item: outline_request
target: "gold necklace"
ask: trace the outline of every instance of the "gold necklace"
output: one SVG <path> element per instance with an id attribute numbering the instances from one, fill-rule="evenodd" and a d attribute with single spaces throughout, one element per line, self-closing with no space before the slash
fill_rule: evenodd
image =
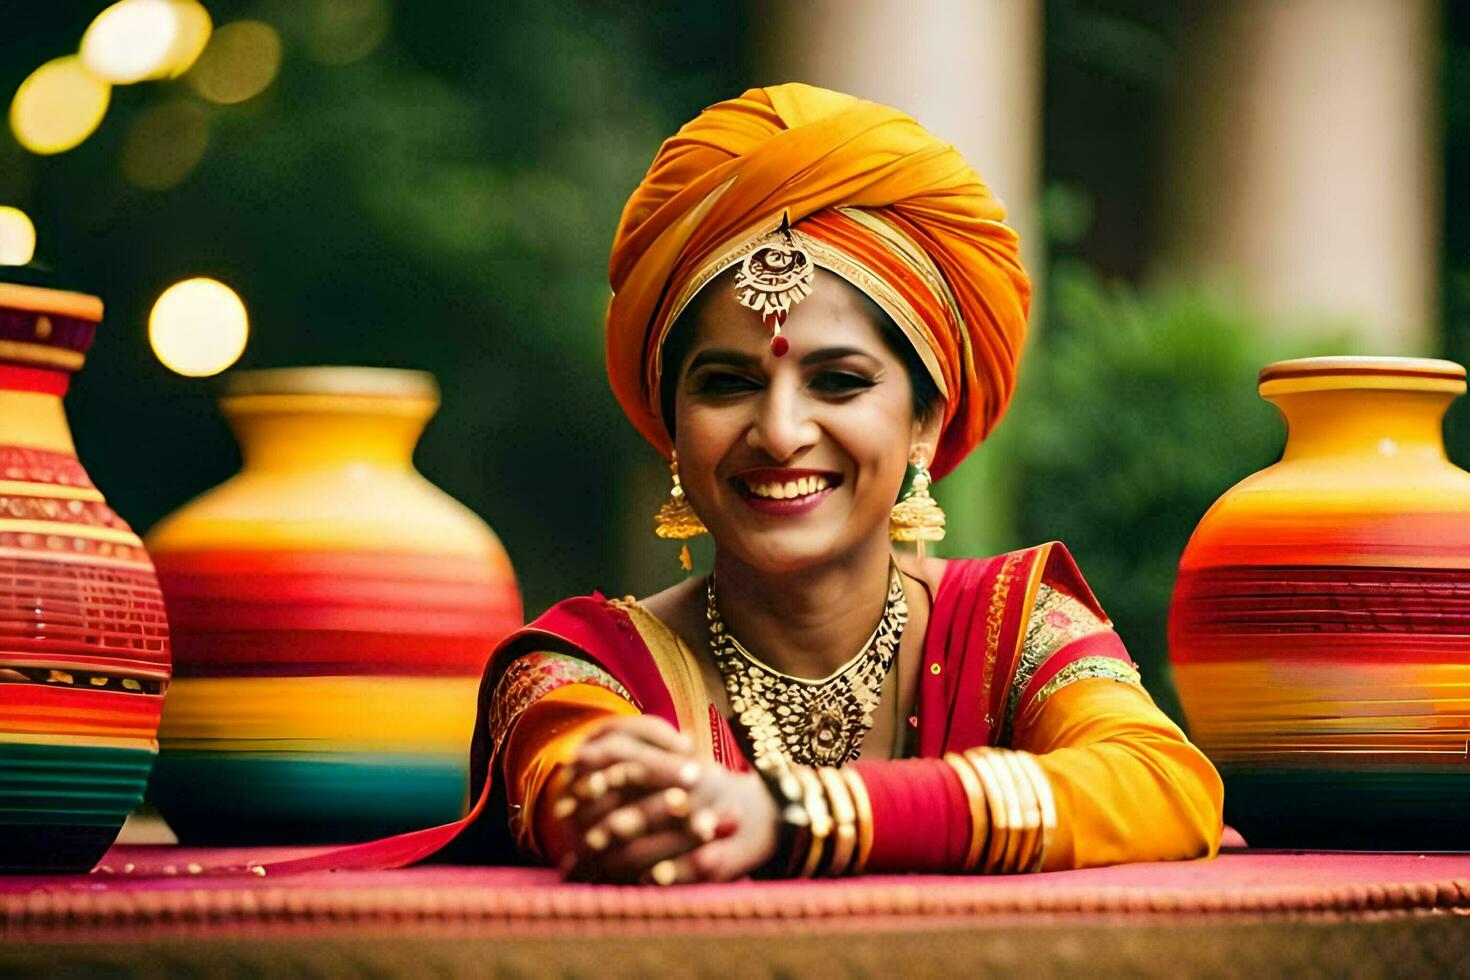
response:
<path id="1" fill-rule="evenodd" d="M 876 630 L 858 654 L 826 678 L 811 680 L 783 674 L 756 658 L 727 629 L 718 611 L 714 575 L 707 582 L 707 617 L 712 652 L 722 676 L 736 718 L 749 735 L 756 762 L 773 755 L 798 764 L 836 767 L 859 757 L 862 741 L 874 724 L 873 713 L 881 699 L 884 682 L 893 665 L 908 616 L 902 579 L 896 565 L 891 562 L 889 584 L 884 609 Z"/>

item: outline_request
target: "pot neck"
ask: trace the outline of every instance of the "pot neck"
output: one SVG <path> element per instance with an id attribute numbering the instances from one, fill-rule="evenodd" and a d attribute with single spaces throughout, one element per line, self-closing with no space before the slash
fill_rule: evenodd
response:
<path id="1" fill-rule="evenodd" d="M 0 388 L 0 445 L 20 446 L 75 456 L 75 447 L 61 396 L 43 392 Z"/>
<path id="2" fill-rule="evenodd" d="M 266 394 L 225 397 L 220 404 L 240 444 L 245 469 L 253 471 L 298 471 L 364 466 L 401 470 L 412 470 L 412 454 L 425 426 L 438 407 L 435 398 L 300 394 Z"/>
<path id="3" fill-rule="evenodd" d="M 1443 435 L 1443 418 L 1455 394 L 1436 391 L 1341 387 L 1332 389 L 1269 394 L 1264 396 L 1280 409 L 1289 430 L 1282 462 L 1351 457 L 1364 459 L 1393 456 L 1446 461 Z"/>

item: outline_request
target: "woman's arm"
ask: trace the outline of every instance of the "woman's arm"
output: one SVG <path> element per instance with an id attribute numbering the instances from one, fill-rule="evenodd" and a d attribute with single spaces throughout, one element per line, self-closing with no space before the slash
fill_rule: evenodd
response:
<path id="1" fill-rule="evenodd" d="M 1010 749 L 973 749 L 938 760 L 926 759 L 855 763 L 851 768 L 863 782 L 870 800 L 873 845 L 868 872 L 1057 870 L 1129 862 L 1185 859 L 1214 855 L 1222 832 L 1223 785 L 1212 765 L 1136 684 L 1092 677 L 1064 685 L 1019 719 Z"/>
<path id="2" fill-rule="evenodd" d="M 564 795 L 571 765 L 585 739 L 611 719 L 637 715 L 637 708 L 624 698 L 604 688 L 576 682 L 545 693 L 520 712 L 505 740 L 501 755 L 501 768 L 513 832 L 519 845 L 555 865 L 571 846 L 558 831 L 560 821 L 553 812 L 554 801 Z"/>
<path id="3" fill-rule="evenodd" d="M 1223 786 L 1213 766 L 1153 702 L 1140 686 L 1106 679 L 1086 679 L 1064 686 L 1019 720 L 1012 745 L 1034 754 L 1050 785 L 1057 812 L 1057 826 L 1042 870 L 1213 856 L 1218 848 L 1223 827 Z"/>

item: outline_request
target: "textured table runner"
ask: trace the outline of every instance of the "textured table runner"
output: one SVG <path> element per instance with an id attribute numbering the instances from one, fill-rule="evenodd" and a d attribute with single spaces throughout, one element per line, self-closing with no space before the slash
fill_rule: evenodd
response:
<path id="1" fill-rule="evenodd" d="M 286 876 L 210 873 L 209 867 L 240 863 L 240 854 L 229 850 L 134 845 L 115 847 L 91 875 L 0 878 L 0 934 L 10 938 L 135 938 L 175 933 L 270 934 L 387 924 L 472 926 L 478 934 L 618 933 L 655 923 L 660 931 L 792 930 L 973 925 L 1010 917 L 1072 915 L 1146 917 L 1201 914 L 1226 917 L 1333 916 L 1470 912 L 1470 854 L 1232 852 L 1210 861 L 1134 865 L 1018 877 L 880 876 L 828 881 L 774 881 L 674 887 L 567 884 L 545 869 L 437 866 L 370 872 L 323 872 Z M 265 860 L 310 849 L 251 850 L 252 860 Z"/>

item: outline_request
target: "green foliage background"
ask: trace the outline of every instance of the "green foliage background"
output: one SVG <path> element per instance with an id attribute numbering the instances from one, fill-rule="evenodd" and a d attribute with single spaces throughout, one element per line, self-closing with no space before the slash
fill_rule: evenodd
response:
<path id="1" fill-rule="evenodd" d="M 661 139 L 710 102 L 739 90 L 741 7 L 654 1 L 629 8 L 596 0 L 396 3 L 389 39 L 362 61 L 334 68 L 309 57 L 314 0 L 210 1 L 216 25 L 244 17 L 263 19 L 281 31 L 285 52 L 281 73 L 263 94 L 236 107 L 206 104 L 182 81 L 118 87 L 104 126 L 81 147 L 52 158 L 33 157 L 0 132 L 0 201 L 24 207 L 39 227 L 38 258 L 107 302 L 107 320 L 67 404 L 81 457 L 116 509 L 139 530 L 235 471 L 239 456 L 212 404 L 216 384 L 173 376 L 153 358 L 146 339 L 146 314 L 157 294 L 176 279 L 209 274 L 233 286 L 248 303 L 253 335 L 239 368 L 325 363 L 424 368 L 439 376 L 445 403 L 421 443 L 416 462 L 429 478 L 484 516 L 502 537 L 516 564 L 531 615 L 570 592 L 626 590 L 618 529 L 635 513 L 641 527 L 657 501 L 627 498 L 629 461 L 654 457 L 623 420 L 603 377 L 601 315 L 607 299 L 607 252 L 622 203 L 643 174 Z M 167 100 L 187 100 L 207 113 L 211 132 L 203 162 L 182 185 L 160 192 L 130 186 L 118 167 L 124 136 L 138 116 Z M 0 33 L 0 91 L 10 92 L 42 61 L 74 51 L 89 21 L 105 3 L 24 4 L 26 31 Z"/>
<path id="2" fill-rule="evenodd" d="M 996 437 L 998 451 L 1013 467 L 1020 539 L 1032 543 L 1058 538 L 1069 548 L 1141 668 L 1152 695 L 1176 718 L 1182 718 L 1170 679 L 1165 628 L 1179 556 L 1207 506 L 1235 482 L 1278 459 L 1285 432 L 1278 412 L 1256 395 L 1255 378 L 1260 366 L 1287 357 L 1352 350 L 1348 338 L 1300 342 L 1292 331 L 1267 331 L 1226 296 L 1198 288 L 1163 286 L 1142 290 L 1103 281 L 1087 267 L 1070 261 L 1052 268 L 1048 324 L 1030 351 L 1015 404 Z"/>

